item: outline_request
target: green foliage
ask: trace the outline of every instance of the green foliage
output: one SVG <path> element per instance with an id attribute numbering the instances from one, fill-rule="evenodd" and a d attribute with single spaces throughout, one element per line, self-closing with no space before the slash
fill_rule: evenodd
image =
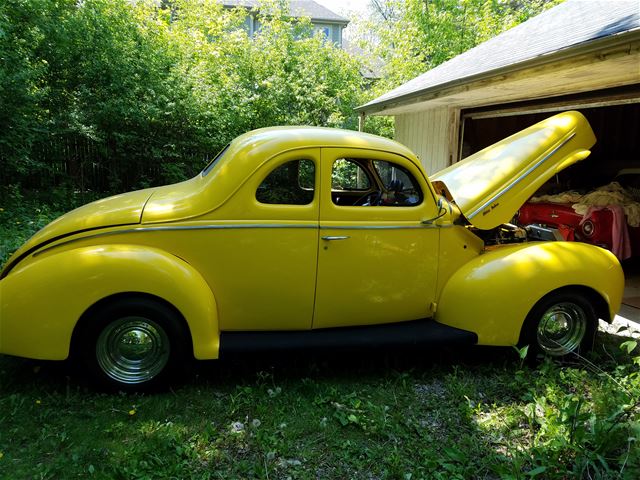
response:
<path id="1" fill-rule="evenodd" d="M 298 124 L 355 127 L 353 108 L 359 101 L 361 81 L 357 64 L 342 50 L 314 35 L 308 20 L 294 21 L 278 3 L 265 1 L 260 19 L 263 28 L 251 39 L 242 27 L 245 9 L 224 9 L 216 0 L 164 2 L 171 8 L 164 8 L 154 1 L 100 0 L 75 1 L 9 0 L 0 5 L 0 104 L 0 156 L 4 165 L 0 184 L 21 184 L 26 187 L 44 188 L 69 182 L 80 189 L 121 190 L 179 180 L 194 174 L 205 164 L 208 156 L 239 134 L 255 128 L 280 124 Z"/>
<path id="2" fill-rule="evenodd" d="M 362 47 L 372 53 L 371 59 L 380 58 L 384 63 L 382 80 L 373 89 L 373 96 L 382 94 L 467 50 L 563 1 L 557 0 L 373 0 L 372 4 L 376 14 L 373 18 L 359 21 L 359 41 Z"/>
<path id="3" fill-rule="evenodd" d="M 287 12 L 275 3 L 265 4 L 258 19 L 262 27 L 251 39 L 241 27 L 245 12 L 242 8 L 229 13 L 216 2 L 204 2 L 205 13 L 201 4 L 186 1 L 177 3 L 179 13 L 172 30 L 176 41 L 175 48 L 180 48 L 182 57 L 190 57 L 191 69 L 187 74 L 197 107 L 205 116 L 201 121 L 212 129 L 227 132 L 230 138 L 251 129 L 270 125 L 297 124 L 347 127 L 354 124 L 355 118 L 349 118 L 356 103 L 361 81 L 357 67 L 342 50 L 312 34 L 311 24 L 306 20 L 295 22 L 287 18 Z"/>
<path id="4" fill-rule="evenodd" d="M 16 250 L 35 233 L 59 216 L 72 209 L 99 198 L 95 193 L 74 191 L 63 187 L 54 188 L 46 192 L 24 192 L 16 185 L 10 185 L 5 187 L 0 187 L 0 269 L 5 263 L 11 254 Z"/>
<path id="5" fill-rule="evenodd" d="M 40 166 L 37 160 L 30 157 L 30 147 L 42 130 L 46 113 L 41 105 L 46 98 L 48 89 L 45 80 L 49 67 L 49 62 L 39 54 L 45 48 L 53 27 L 60 19 L 59 3 L 52 5 L 45 0 L 26 1 L 22 0 L 8 0 L 0 4 L 0 103 L 3 107 L 0 111 L 0 157 L 3 161 L 3 168 L 0 175 L 3 184 L 7 184 L 12 176 L 18 173 L 26 174 L 29 170 Z"/>
<path id="6" fill-rule="evenodd" d="M 309 20 L 291 18 L 285 1 L 263 0 L 257 17 L 262 28 L 250 38 L 243 25 L 247 12 L 242 8 L 226 9 L 216 0 L 158 2 L 118 0 L 6 0 L 0 4 L 0 126 L 0 184 L 45 189 L 60 185 L 77 189 L 112 192 L 176 181 L 191 176 L 205 165 L 210 155 L 237 135 L 264 126 L 296 124 L 357 128 L 352 108 L 558 2 L 554 0 L 521 1 L 517 0 L 377 0 L 379 17 L 361 24 L 363 48 L 385 62 L 382 81 L 368 89 L 360 75 L 360 62 L 314 33 Z M 393 121 L 388 118 L 371 118 L 365 128 L 370 132 L 393 137 Z"/>

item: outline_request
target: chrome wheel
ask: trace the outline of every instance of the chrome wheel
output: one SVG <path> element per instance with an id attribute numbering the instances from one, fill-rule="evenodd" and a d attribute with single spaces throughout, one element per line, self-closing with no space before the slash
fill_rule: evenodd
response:
<path id="1" fill-rule="evenodd" d="M 99 334 L 96 344 L 96 359 L 99 366 L 106 375 L 117 382 L 132 385 L 150 381 L 160 373 L 166 367 L 170 357 L 170 342 L 166 332 L 159 324 L 147 318 L 136 316 L 128 316 L 116 320 L 108 324 Z"/>
<path id="2" fill-rule="evenodd" d="M 536 332 L 537 342 L 543 352 L 551 356 L 562 356 L 577 350 L 585 337 L 588 328 L 589 318 L 583 307 L 573 302 L 562 302 L 551 305 L 541 316 Z"/>

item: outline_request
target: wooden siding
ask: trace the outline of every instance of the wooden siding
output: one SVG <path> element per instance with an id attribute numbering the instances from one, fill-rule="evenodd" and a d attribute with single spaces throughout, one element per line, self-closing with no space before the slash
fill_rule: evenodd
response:
<path id="1" fill-rule="evenodd" d="M 640 84 L 640 39 L 601 51 L 591 52 L 568 59 L 519 70 L 475 81 L 462 79 L 457 84 L 388 105 L 377 114 L 386 115 L 400 115 L 433 108 L 451 107 L 470 108 L 528 100 L 545 97 L 555 97 L 586 92 L 601 89 Z"/>
<path id="2" fill-rule="evenodd" d="M 457 137 L 457 121 L 459 111 L 445 107 L 395 116 L 395 124 L 396 140 L 412 149 L 419 158 L 426 171 L 430 175 L 450 165 L 451 161 L 451 153 L 452 137 Z M 457 139 L 453 145 L 457 145 Z"/>

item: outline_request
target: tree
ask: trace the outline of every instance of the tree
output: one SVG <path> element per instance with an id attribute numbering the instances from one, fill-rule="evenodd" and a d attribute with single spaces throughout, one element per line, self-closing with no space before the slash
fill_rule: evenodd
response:
<path id="1" fill-rule="evenodd" d="M 371 0 L 371 17 L 358 25 L 358 35 L 362 47 L 382 59 L 384 64 L 382 81 L 377 84 L 372 94 L 378 95 L 399 85 L 543 11 L 561 2 L 563 0 Z"/>
<path id="2" fill-rule="evenodd" d="M 31 169 L 43 166 L 38 160 L 30 155 L 32 145 L 46 128 L 46 112 L 42 107 L 49 93 L 47 78 L 50 66 L 48 59 L 42 54 L 53 35 L 56 23 L 62 20 L 66 6 L 63 2 L 55 3 L 44 0 L 7 0 L 0 4 L 0 106 L 0 157 L 4 166 L 0 171 L 0 180 L 5 183 L 19 175 L 26 175 Z"/>
<path id="3" fill-rule="evenodd" d="M 361 85 L 358 67 L 345 52 L 314 34 L 308 19 L 292 19 L 284 8 L 276 3 L 265 3 L 257 13 L 261 28 L 251 39 L 242 27 L 246 13 L 243 9 L 225 10 L 215 0 L 197 5 L 186 1 L 176 3 L 178 13 L 173 28 L 175 47 L 181 50 L 182 58 L 190 58 L 187 75 L 198 104 L 207 106 L 202 113 L 216 116 L 207 120 L 207 124 L 220 126 L 219 130 L 235 135 L 254 128 L 272 125 L 301 124 L 345 127 L 356 123 L 353 111 Z M 206 13 L 202 16 L 201 8 L 206 8 Z"/>
<path id="4" fill-rule="evenodd" d="M 345 52 L 314 34 L 309 20 L 292 18 L 282 2 L 263 2 L 258 13 L 263 28 L 251 39 L 243 28 L 244 9 L 225 9 L 215 0 L 158 2 L 117 0 L 58 0 L 8 0 L 0 6 L 0 101 L 5 108 L 0 117 L 0 157 L 5 165 L 3 181 L 39 188 L 66 182 L 76 187 L 113 191 L 183 179 L 201 169 L 210 154 L 241 133 L 262 126 L 297 124 L 355 127 L 353 108 L 358 103 L 361 83 L 358 66 Z"/>

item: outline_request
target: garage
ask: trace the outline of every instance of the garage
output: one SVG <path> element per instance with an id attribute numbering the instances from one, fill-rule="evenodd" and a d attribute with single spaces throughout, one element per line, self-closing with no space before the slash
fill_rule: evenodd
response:
<path id="1" fill-rule="evenodd" d="M 589 158 L 561 172 L 543 186 L 523 208 L 530 208 L 531 212 L 521 210 L 519 219 L 557 227 L 565 218 L 555 207 L 544 204 L 558 201 L 558 196 L 570 192 L 572 196 L 565 213 L 579 216 L 557 228 L 565 239 L 600 244 L 614 250 L 623 263 L 627 280 L 625 299 L 628 316 L 640 321 L 640 197 L 620 199 L 621 208 L 609 204 L 608 196 L 640 193 L 640 181 L 634 186 L 635 177 L 640 178 L 640 6 L 637 1 L 568 0 L 563 3 L 459 55 L 359 108 L 362 126 L 369 115 L 392 115 L 395 119 L 395 138 L 416 152 L 428 173 L 432 174 L 506 137 L 558 112 L 577 109 L 587 117 L 598 140 Z M 624 192 L 597 189 L 611 184 L 615 180 L 624 183 Z M 609 238 L 603 241 L 598 235 L 605 231 Z M 634 227 L 626 226 L 629 218 Z"/>
<path id="2" fill-rule="evenodd" d="M 638 215 L 640 209 L 640 94 L 633 88 L 607 90 L 579 96 L 567 96 L 556 102 L 532 102 L 502 106 L 498 109 L 485 108 L 469 109 L 462 112 L 462 119 L 459 158 L 464 158 L 503 138 L 538 122 L 556 112 L 571 109 L 579 110 L 587 117 L 597 138 L 597 142 L 588 158 L 562 171 L 541 188 L 534 199 L 525 206 L 522 225 L 532 222 L 543 224 L 551 228 L 560 226 L 558 206 L 541 198 L 547 198 L 559 202 L 566 201 L 565 192 L 576 192 L 583 195 L 618 187 L 611 182 L 619 183 L 624 198 L 620 206 L 627 210 L 622 227 L 627 229 L 628 236 L 622 236 L 627 245 L 621 246 L 612 244 L 617 226 L 608 218 L 600 219 L 612 214 L 601 212 L 590 216 L 576 212 L 576 221 L 566 220 L 563 225 L 573 230 L 570 239 L 596 244 L 613 251 L 622 262 L 627 278 L 625 305 L 640 309 L 640 219 Z M 602 206 L 603 210 L 621 201 L 615 197 Z M 589 227 L 589 236 L 584 235 L 577 222 Z M 627 309 L 627 313 L 638 314 Z"/>

